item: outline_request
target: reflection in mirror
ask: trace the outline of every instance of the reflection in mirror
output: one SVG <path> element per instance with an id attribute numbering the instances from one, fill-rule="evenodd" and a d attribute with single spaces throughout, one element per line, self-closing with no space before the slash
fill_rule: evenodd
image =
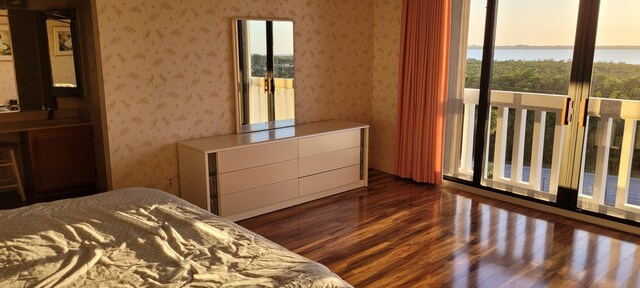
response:
<path id="1" fill-rule="evenodd" d="M 0 54 L 0 104 L 10 109 L 25 111 L 40 110 L 44 107 L 55 108 L 57 96 L 82 96 L 82 81 L 78 45 L 76 14 L 75 10 L 60 10 L 0 9 L 0 42 L 2 42 Z M 6 110 L 0 107 L 0 111 Z"/>
<path id="2" fill-rule="evenodd" d="M 18 94 L 16 85 L 14 64 L 13 57 L 13 48 L 7 10 L 0 9 L 0 88 L 0 112 L 7 112 L 13 109 L 18 109 L 18 105 L 10 105 L 10 100 L 14 99 L 18 99 Z"/>
<path id="3" fill-rule="evenodd" d="M 293 33 L 293 22 L 288 20 L 259 20 L 238 19 L 234 21 L 234 37 L 236 65 L 237 124 L 238 133 L 290 126 L 295 125 L 294 78 L 294 56 Z"/>
<path id="4" fill-rule="evenodd" d="M 77 87 L 76 75 L 74 59 L 74 55 L 70 21 L 70 19 L 47 19 L 46 22 L 51 71 L 51 78 L 53 87 Z"/>

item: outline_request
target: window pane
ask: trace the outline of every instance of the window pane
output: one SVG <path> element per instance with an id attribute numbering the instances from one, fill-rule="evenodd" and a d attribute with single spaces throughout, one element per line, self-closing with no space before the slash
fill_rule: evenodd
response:
<path id="1" fill-rule="evenodd" d="M 451 83 L 447 103 L 447 128 L 445 132 L 445 153 L 443 169 L 445 175 L 467 180 L 471 180 L 473 175 L 473 161 L 474 153 L 473 149 L 475 142 L 474 135 L 477 122 L 477 97 L 479 89 L 482 53 L 482 45 L 484 37 L 484 30 L 487 0 L 457 0 L 452 2 L 452 8 L 460 13 L 452 13 L 451 38 L 451 65 L 449 79 Z"/>
<path id="2" fill-rule="evenodd" d="M 521 0 L 500 0 L 498 5 L 493 66 L 491 78 L 491 127 L 487 141 L 488 148 L 485 166 L 487 172 L 483 182 L 484 185 L 539 199 L 555 202 L 559 175 L 560 159 L 559 155 L 563 138 L 562 128 L 557 125 L 565 101 L 568 97 L 573 50 L 575 38 L 579 0 L 556 1 L 552 0 L 529 1 Z"/>
<path id="3" fill-rule="evenodd" d="M 598 26 L 589 104 L 589 117 L 585 156 L 582 171 L 582 182 L 578 207 L 589 210 L 617 217 L 640 221 L 640 141 L 637 130 L 637 123 L 640 118 L 640 28 L 640 1 L 634 0 L 600 1 Z"/>

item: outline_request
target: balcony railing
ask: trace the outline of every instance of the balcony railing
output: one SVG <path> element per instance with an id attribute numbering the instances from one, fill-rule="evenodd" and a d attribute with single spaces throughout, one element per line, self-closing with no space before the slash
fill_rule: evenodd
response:
<path id="1" fill-rule="evenodd" d="M 286 78 L 274 78 L 275 92 L 274 98 L 275 102 L 275 115 L 277 120 L 293 119 L 295 107 L 294 100 L 294 92 L 293 83 L 294 79 Z M 250 119 L 251 123 L 259 123 L 268 121 L 268 101 L 267 94 L 265 91 L 265 77 L 251 77 L 250 95 L 249 99 L 250 111 Z"/>
<path id="2" fill-rule="evenodd" d="M 590 98 L 588 112 L 588 117 L 599 117 L 598 132 L 595 139 L 597 144 L 596 163 L 593 181 L 592 195 L 585 194 L 585 187 L 581 187 L 580 200 L 586 206 L 597 204 L 604 205 L 607 193 L 615 195 L 614 207 L 623 211 L 640 212 L 640 205 L 629 203 L 630 197 L 630 192 L 640 192 L 640 179 L 631 177 L 634 149 L 640 149 L 640 140 L 637 131 L 637 123 L 640 118 L 640 101 L 596 98 Z M 612 146 L 612 138 L 616 136 L 613 127 L 614 121 L 623 121 L 624 124 L 621 147 L 615 147 L 620 149 L 618 173 L 611 176 L 609 167 L 610 153 Z M 601 212 L 611 214 L 619 214 L 619 210 L 610 209 Z M 613 182 L 613 189 L 607 189 L 607 182 Z M 583 169 L 581 178 L 585 179 L 585 173 Z M 586 155 L 582 155 L 584 160 Z"/>
<path id="3" fill-rule="evenodd" d="M 541 94 L 505 91 L 491 91 L 491 105 L 494 114 L 491 119 L 495 124 L 494 131 L 487 131 L 485 155 L 489 155 L 489 149 L 493 149 L 493 162 L 486 156 L 483 165 L 483 180 L 485 185 L 540 199 L 555 201 L 560 173 L 560 163 L 565 131 L 561 118 L 567 95 Z M 633 149 L 640 146 L 636 137 L 636 124 L 640 117 L 640 101 L 594 98 L 589 101 L 588 117 L 600 117 L 597 135 L 598 142 L 596 168 L 594 173 L 585 173 L 583 167 L 581 179 L 593 179 L 593 195 L 586 194 L 580 186 L 580 205 L 599 207 L 605 205 L 605 193 L 614 193 L 616 207 L 606 213 L 619 209 L 626 211 L 640 212 L 640 206 L 629 203 L 629 190 L 640 190 L 640 179 L 631 177 Z M 463 116 L 452 120 L 454 124 L 447 126 L 457 130 L 452 133 L 456 139 L 452 140 L 451 159 L 452 167 L 448 173 L 460 178 L 470 179 L 473 172 L 473 160 L 474 130 L 476 126 L 476 113 L 479 91 L 475 89 L 464 89 L 463 105 L 456 105 L 464 110 L 457 110 Z M 620 158 L 620 165 L 617 175 L 610 175 L 608 167 L 612 133 L 612 124 L 615 119 L 624 120 L 624 130 Z M 532 130 L 529 167 L 525 165 L 525 136 L 528 127 Z M 555 117 L 552 135 L 546 135 L 546 120 Z M 543 156 L 545 149 L 552 149 L 550 163 L 543 164 Z M 607 180 L 616 180 L 616 190 L 607 192 L 606 188 Z M 527 112 L 535 114 L 533 123 L 527 123 Z M 508 125 L 509 112 L 516 116 L 512 126 Z M 511 150 L 511 163 L 507 163 L 507 148 Z M 507 147 L 507 137 L 512 137 L 513 146 Z M 546 141 L 549 147 L 545 147 L 545 141 L 549 137 L 553 137 L 553 141 Z M 493 132 L 494 140 L 490 137 Z"/>

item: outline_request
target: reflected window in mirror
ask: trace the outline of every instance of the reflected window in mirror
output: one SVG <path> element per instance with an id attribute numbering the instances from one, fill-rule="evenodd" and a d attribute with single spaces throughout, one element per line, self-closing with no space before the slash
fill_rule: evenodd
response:
<path id="1" fill-rule="evenodd" d="M 13 58 L 13 45 L 11 37 L 11 31 L 8 19 L 8 12 L 4 9 L 0 9 L 0 88 L 0 113 L 3 112 L 15 111 L 18 109 L 18 105 L 13 105 L 13 100 L 18 99 L 18 93 L 16 84 L 14 63 Z"/>
<path id="2" fill-rule="evenodd" d="M 294 67 L 293 22 L 289 20 L 272 20 L 234 19 L 234 38 L 236 62 L 236 71 L 237 119 L 238 133 L 290 126 L 295 125 L 294 76 Z"/>

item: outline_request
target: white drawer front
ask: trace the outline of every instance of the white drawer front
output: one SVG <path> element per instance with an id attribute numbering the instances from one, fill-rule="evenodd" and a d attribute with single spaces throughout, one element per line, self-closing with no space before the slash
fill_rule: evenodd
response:
<path id="1" fill-rule="evenodd" d="M 223 173 L 219 175 L 219 191 L 220 195 L 230 194 L 236 192 L 250 189 L 271 184 L 293 179 L 298 178 L 298 159 L 253 168 L 227 173 Z"/>
<path id="2" fill-rule="evenodd" d="M 360 156 L 361 148 L 358 147 L 341 150 L 307 157 L 299 159 L 299 176 L 301 177 L 337 169 L 361 163 L 360 162 Z"/>
<path id="3" fill-rule="evenodd" d="M 299 179 L 299 195 L 303 196 L 319 192 L 333 188 L 353 183 L 360 180 L 360 165 L 355 165 L 344 168 L 310 176 L 304 177 Z"/>
<path id="4" fill-rule="evenodd" d="M 260 187 L 231 194 L 221 196 L 220 199 L 221 216 L 227 216 L 266 206 L 288 200 L 298 197 L 298 179 L 287 181 Z"/>
<path id="5" fill-rule="evenodd" d="M 281 162 L 297 158 L 297 140 L 293 140 L 289 141 L 286 141 L 268 144 L 258 145 L 250 147 L 229 150 L 218 153 L 218 161 L 219 165 L 218 169 L 219 173 L 224 173 L 279 162 Z"/>
<path id="6" fill-rule="evenodd" d="M 299 140 L 299 158 L 331 152 L 355 147 L 359 147 L 361 143 L 361 138 L 360 129 L 350 131 L 335 133 L 313 137 L 305 138 Z"/>

